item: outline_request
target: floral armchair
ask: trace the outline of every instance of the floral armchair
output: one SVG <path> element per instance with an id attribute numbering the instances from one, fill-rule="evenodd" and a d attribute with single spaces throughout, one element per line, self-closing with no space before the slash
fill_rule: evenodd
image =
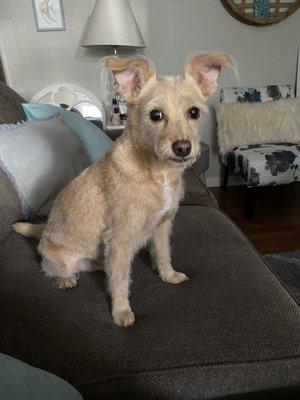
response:
<path id="1" fill-rule="evenodd" d="M 287 184 L 295 181 L 300 180 L 300 171 L 299 167 L 300 157 L 300 143 L 268 143 L 239 147 L 235 147 L 224 156 L 221 156 L 221 160 L 224 166 L 224 172 L 222 186 L 223 191 L 227 188 L 229 173 L 230 170 L 247 186 L 245 215 L 246 219 L 252 219 L 254 215 L 255 197 L 255 193 L 254 188 L 260 186 L 269 186 Z M 221 103 L 242 103 L 246 102 L 251 103 L 263 102 L 284 99 L 295 98 L 295 93 L 294 86 L 290 85 L 274 85 L 255 88 L 229 88 L 221 90 L 220 99 Z"/>

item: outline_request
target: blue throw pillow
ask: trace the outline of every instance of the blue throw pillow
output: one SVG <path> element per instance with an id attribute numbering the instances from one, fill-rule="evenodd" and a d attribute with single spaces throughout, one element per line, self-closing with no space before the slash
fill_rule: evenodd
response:
<path id="1" fill-rule="evenodd" d="M 94 162 L 103 157 L 106 152 L 111 146 L 113 142 L 103 131 L 87 120 L 78 114 L 53 105 L 37 103 L 33 104 L 27 103 L 22 104 L 27 117 L 30 121 L 34 121 L 51 117 L 56 114 L 60 114 L 63 119 L 65 124 L 69 126 L 82 142 L 92 162 Z"/>

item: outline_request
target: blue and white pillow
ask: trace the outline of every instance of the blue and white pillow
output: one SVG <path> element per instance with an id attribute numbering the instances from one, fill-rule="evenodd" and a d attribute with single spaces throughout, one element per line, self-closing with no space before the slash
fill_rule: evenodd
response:
<path id="1" fill-rule="evenodd" d="M 69 111 L 53 105 L 37 103 L 33 104 L 27 103 L 22 104 L 27 117 L 31 121 L 35 121 L 51 117 L 56 114 L 59 114 L 63 119 L 66 125 L 68 125 L 82 142 L 92 162 L 94 162 L 103 157 L 106 152 L 111 146 L 113 142 L 103 131 L 77 113 Z"/>

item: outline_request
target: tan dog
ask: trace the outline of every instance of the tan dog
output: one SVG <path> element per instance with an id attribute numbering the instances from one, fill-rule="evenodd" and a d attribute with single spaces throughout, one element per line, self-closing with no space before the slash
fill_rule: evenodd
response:
<path id="1" fill-rule="evenodd" d="M 123 135 L 116 141 L 104 157 L 81 173 L 77 178 L 64 188 L 55 201 L 46 225 L 15 224 L 14 229 L 26 236 L 41 237 L 38 250 L 42 257 L 42 267 L 46 274 L 54 279 L 60 288 L 70 288 L 76 286 L 78 272 L 100 269 L 99 262 L 102 252 L 105 258 L 104 268 L 108 278 L 108 285 L 112 303 L 112 315 L 115 323 L 120 326 L 131 326 L 135 319 L 128 300 L 130 267 L 134 254 L 149 241 L 151 241 L 154 259 L 160 278 L 169 283 L 177 284 L 188 279 L 185 274 L 175 271 L 171 264 L 169 241 L 172 220 L 178 208 L 179 202 L 183 195 L 182 173 L 184 169 L 195 161 L 199 151 L 199 125 L 206 110 L 205 102 L 215 91 L 221 66 L 231 67 L 228 57 L 222 53 L 215 55 L 197 55 L 188 60 L 185 66 L 185 78 L 170 76 L 159 79 L 149 62 L 143 59 L 131 60 L 116 58 L 108 58 L 107 67 L 112 70 L 119 85 L 119 89 L 129 104 L 129 115 Z"/>

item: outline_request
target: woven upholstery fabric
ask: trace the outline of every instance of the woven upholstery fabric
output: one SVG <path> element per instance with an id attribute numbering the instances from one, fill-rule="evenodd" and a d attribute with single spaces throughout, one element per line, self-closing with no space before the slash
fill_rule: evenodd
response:
<path id="1" fill-rule="evenodd" d="M 77 387 L 86 399 L 207 399 L 265 391 L 280 394 L 282 390 L 298 391 L 300 386 L 299 359 L 300 312 L 295 302 L 240 232 L 221 212 L 211 207 L 182 206 L 177 214 L 172 239 L 174 268 L 186 273 L 191 279 L 179 285 L 163 283 L 151 269 L 149 255 L 145 249 L 134 259 L 130 302 L 137 318 L 135 326 L 125 329 L 113 325 L 105 289 L 105 277 L 103 272 L 82 274 L 76 288 L 69 290 L 57 290 L 41 271 L 35 241 L 19 236 L 13 232 L 0 243 L 0 351 L 55 374 Z"/>
<path id="2" fill-rule="evenodd" d="M 12 89 L 0 81 L 0 125 L 5 124 L 16 123 L 27 119 L 21 104 L 26 102 L 19 94 Z"/>
<path id="3" fill-rule="evenodd" d="M 19 219 L 21 218 L 21 204 L 17 192 L 5 173 L 0 169 L 0 242 L 11 230 L 11 225 Z"/>

